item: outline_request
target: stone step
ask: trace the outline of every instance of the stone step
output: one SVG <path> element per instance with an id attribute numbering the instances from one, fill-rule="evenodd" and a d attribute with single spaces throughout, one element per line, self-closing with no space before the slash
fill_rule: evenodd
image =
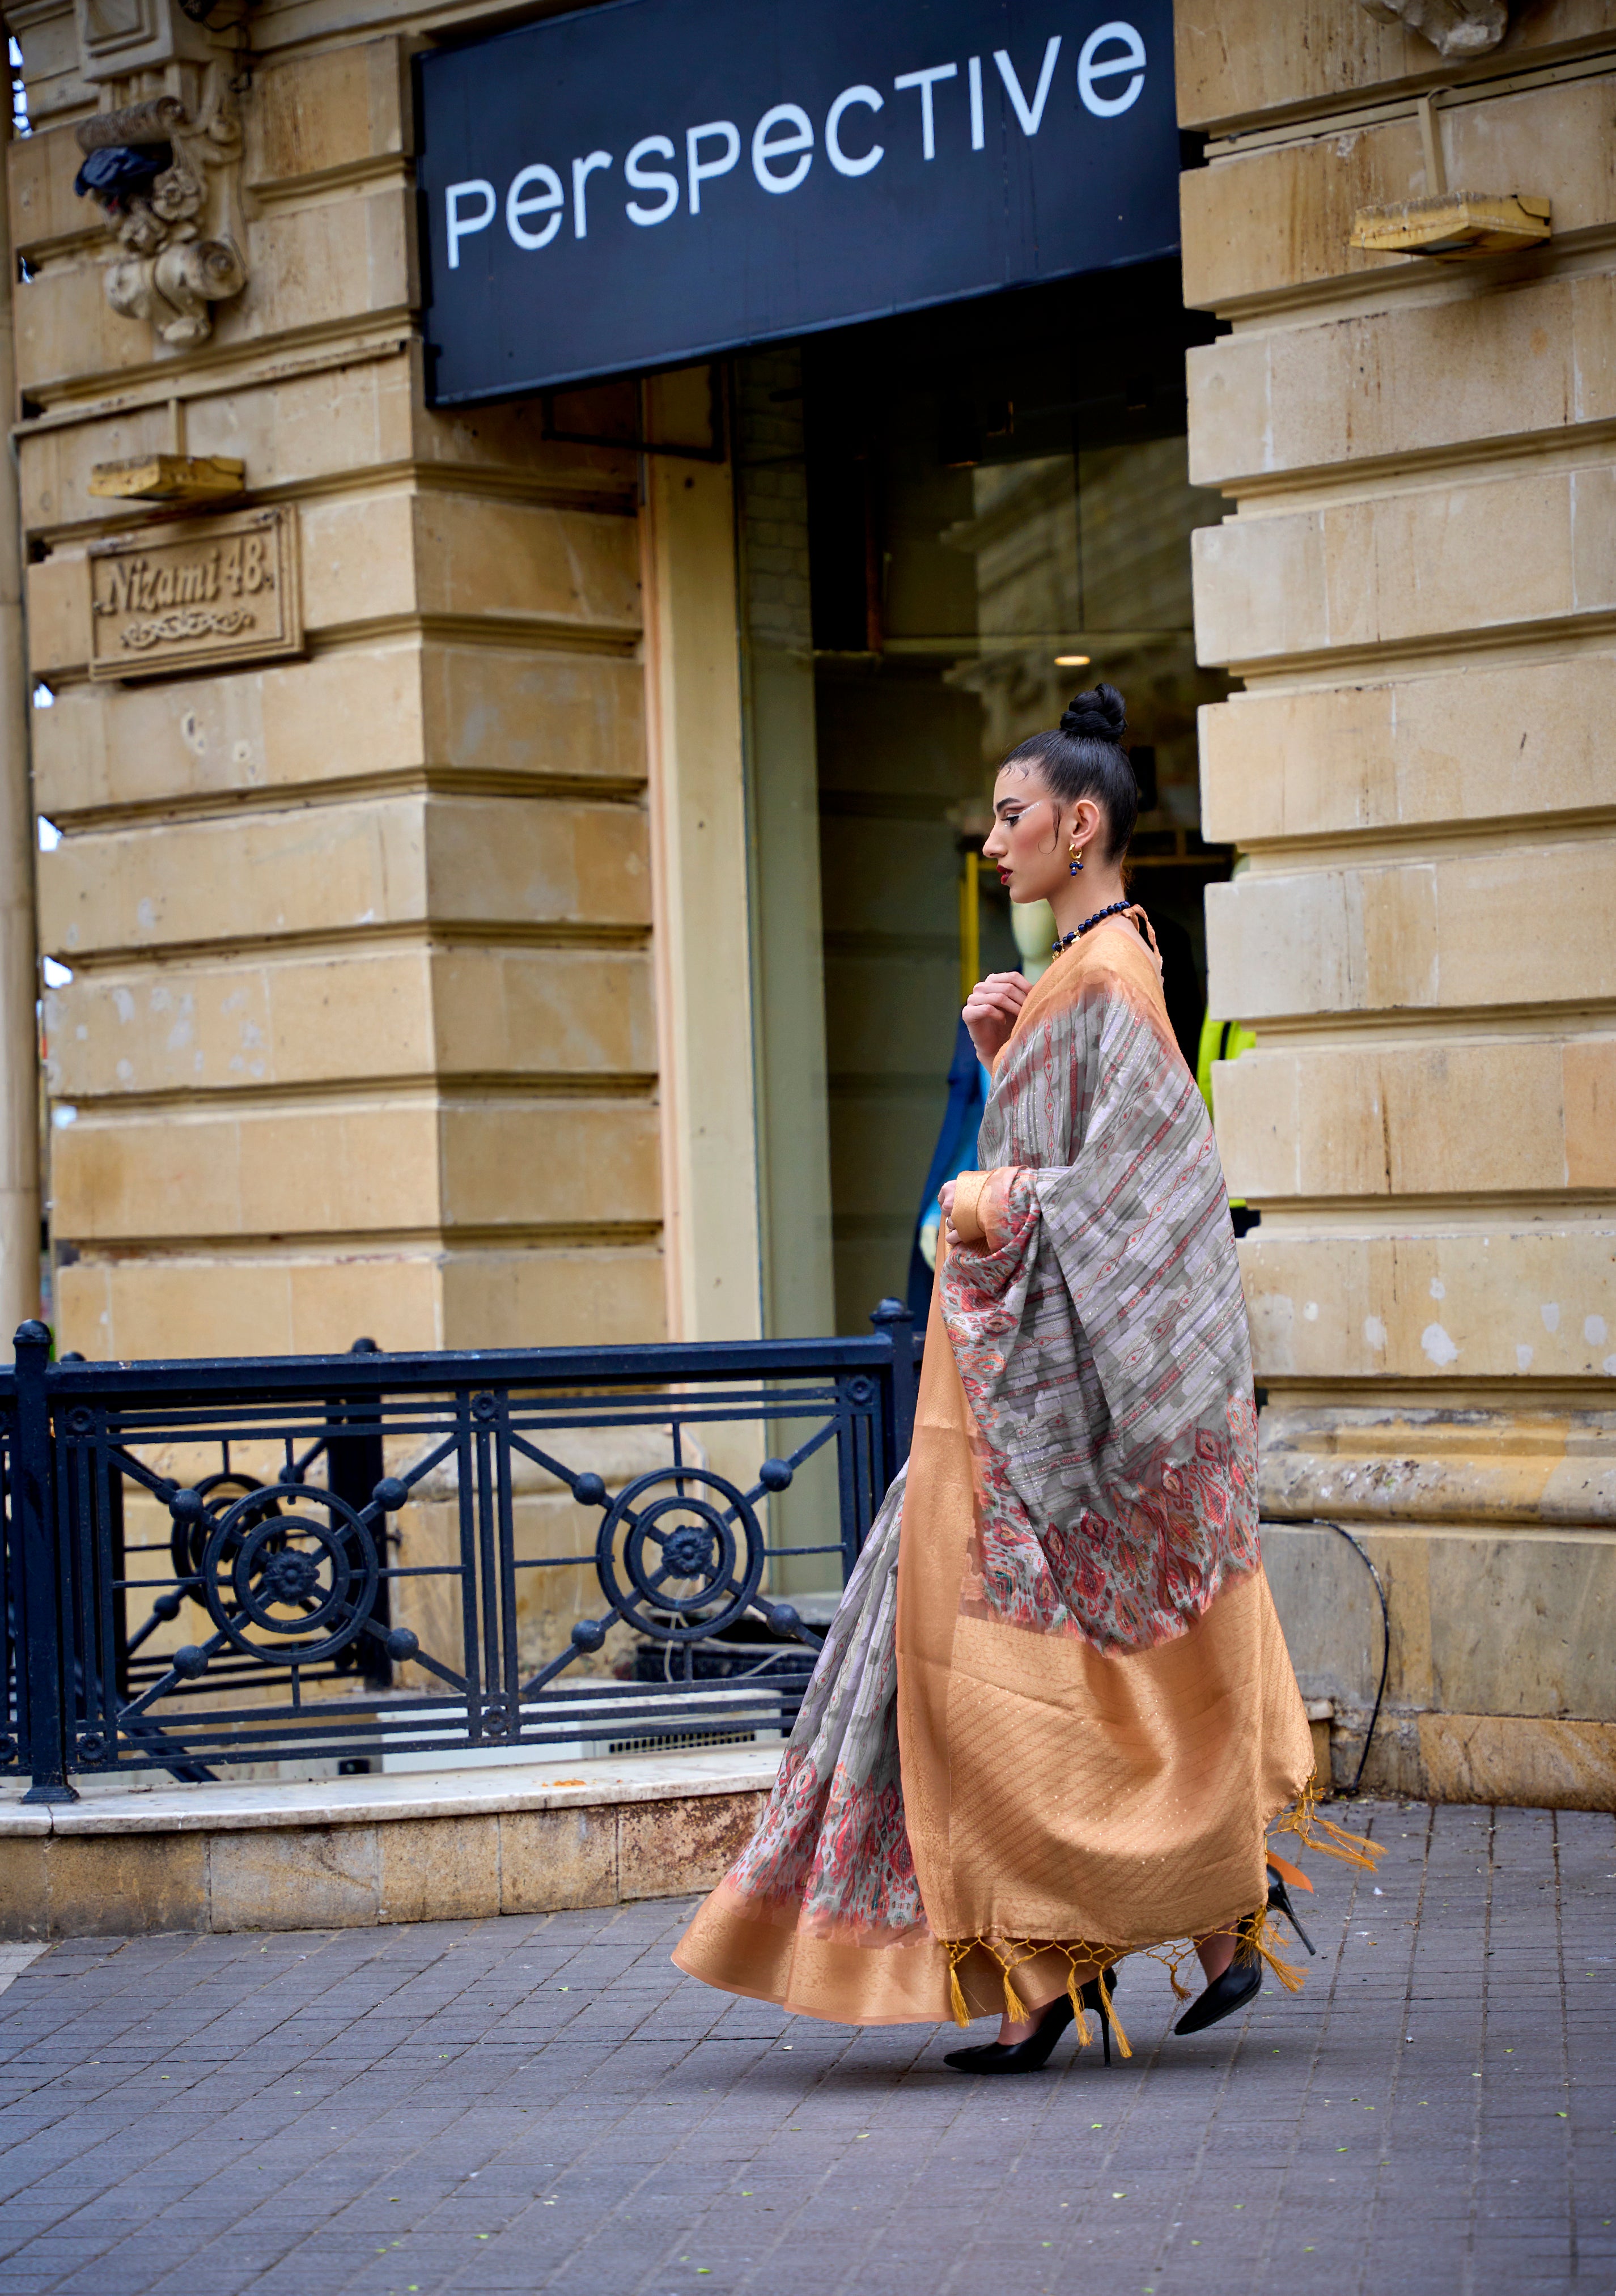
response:
<path id="1" fill-rule="evenodd" d="M 550 1911 L 685 1894 L 714 1885 L 749 1839 L 774 1782 L 783 1750 L 778 1742 L 611 1759 L 244 1784 L 135 1784 L 53 1806 L 26 1805 L 17 1786 L 0 1801 L 0 1939 L 21 1941 L 168 1931 L 316 1929 Z"/>

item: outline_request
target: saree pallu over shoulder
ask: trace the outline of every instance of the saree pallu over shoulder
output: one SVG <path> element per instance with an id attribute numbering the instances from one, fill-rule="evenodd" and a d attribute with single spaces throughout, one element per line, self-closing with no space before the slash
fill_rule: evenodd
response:
<path id="1" fill-rule="evenodd" d="M 1291 1804 L 1290 1830 L 1338 1855 L 1312 1816 L 1310 1734 L 1259 1560 L 1251 1360 L 1226 1195 L 1205 1107 L 1172 1038 L 1153 958 L 1130 930 L 1103 927 L 1055 964 L 1029 995 L 997 1070 L 980 1138 L 985 1169 L 960 1180 L 953 1216 L 960 1242 L 939 1271 L 909 1463 L 880 1513 L 834 1622 L 758 1835 L 693 1923 L 674 1958 L 710 1982 L 847 2023 L 971 2016 L 1048 1995 L 1085 1964 L 1149 1949 L 1176 1968 L 1195 1937 L 1243 1923 L 1247 1949 L 1275 1958 L 1264 1928 L 1266 1829 Z"/>
<path id="2" fill-rule="evenodd" d="M 967 1193 L 962 1245 L 939 1277 L 943 1313 L 972 1422 L 980 1496 L 978 1557 L 984 1584 L 972 1596 L 983 1615 L 1056 1634 L 1078 1633 L 1101 1649 L 1136 1650 L 1184 1631 L 1210 1604 L 1226 1577 L 1257 1563 L 1256 1426 L 1246 1319 L 1226 1189 L 1206 1108 L 1172 1037 L 1153 963 L 1132 931 L 1113 926 L 1053 966 L 1027 998 L 1017 1030 L 999 1058 L 980 1141 L 988 1168 Z"/>

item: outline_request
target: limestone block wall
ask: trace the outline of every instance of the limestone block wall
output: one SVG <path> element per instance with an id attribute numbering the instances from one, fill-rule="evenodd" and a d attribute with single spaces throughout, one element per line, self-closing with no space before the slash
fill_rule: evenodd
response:
<path id="1" fill-rule="evenodd" d="M 1216 1075 L 1217 1122 L 1231 1187 L 1262 1211 L 1242 1249 L 1265 1412 L 1265 1547 L 1308 1692 L 1339 1701 L 1339 1761 L 1355 1761 L 1380 1653 L 1372 1587 L 1342 1540 L 1302 1526 L 1330 1518 L 1357 1529 L 1387 1578 L 1393 1611 L 1390 1715 L 1370 1775 L 1413 1791 L 1608 1804 L 1616 1789 L 1616 1683 L 1598 1657 L 1616 1558 L 1616 28 L 1590 0 L 1523 10 L 1504 48 L 1456 71 L 1415 36 L 1336 0 L 1277 12 L 1179 0 L 1180 115 L 1213 139 L 1182 185 L 1186 299 L 1230 322 L 1227 337 L 1189 356 L 1192 478 L 1226 493 L 1231 516 L 1195 537 L 1196 623 L 1202 658 L 1238 672 L 1245 691 L 1202 715 L 1203 824 L 1250 863 L 1207 901 L 1212 1010 L 1256 1027 L 1257 1050 Z M 1355 209 L 1431 191 L 1417 99 L 1431 94 L 1448 187 L 1551 199 L 1554 238 L 1532 254 L 1452 264 L 1352 250 Z"/>
<path id="2" fill-rule="evenodd" d="M 73 975 L 47 1002 L 59 1339 L 93 1356 L 327 1350 L 367 1332 L 385 1348 L 660 1338 L 665 1327 L 636 457 L 620 449 L 546 443 L 536 405 L 454 416 L 426 413 L 414 311 L 408 41 L 270 4 L 255 12 L 252 83 L 241 98 L 249 285 L 217 309 L 211 340 L 177 353 L 107 305 L 101 269 L 113 245 L 91 203 L 75 199 L 73 122 L 95 99 L 76 73 L 72 10 L 36 1 L 19 19 L 37 132 L 10 148 L 15 236 L 30 275 L 15 291 L 32 673 L 48 691 L 32 714 L 37 803 L 61 837 L 38 860 L 41 947 Z M 109 532 L 171 531 L 175 512 L 92 498 L 93 464 L 174 447 L 244 459 L 250 504 L 284 504 L 297 521 L 307 657 L 127 685 L 89 680 L 88 545 Z M 631 434 L 611 395 L 570 403 L 568 429 Z"/>

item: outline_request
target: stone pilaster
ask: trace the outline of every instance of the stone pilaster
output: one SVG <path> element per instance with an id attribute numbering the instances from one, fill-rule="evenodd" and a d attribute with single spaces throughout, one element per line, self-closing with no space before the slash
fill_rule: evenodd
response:
<path id="1" fill-rule="evenodd" d="M 38 988 L 34 903 L 34 824 L 29 782 L 26 656 L 22 606 L 22 571 L 14 467 L 8 455 L 0 467 L 0 1313 L 9 1332 L 40 1310 L 39 1093 L 35 1012 Z M 12 310 L 17 270 L 9 232 L 9 203 L 0 192 L 0 406 L 14 403 L 15 380 Z"/>
<path id="2" fill-rule="evenodd" d="M 1190 358 L 1192 476 L 1229 496 L 1231 516 L 1194 538 L 1201 655 L 1241 674 L 1245 692 L 1202 716 L 1203 821 L 1208 838 L 1239 844 L 1251 866 L 1208 898 L 1212 1009 L 1257 1029 L 1257 1050 L 1217 1074 L 1218 1126 L 1232 1188 L 1262 1210 L 1242 1247 L 1265 1411 L 1266 1548 L 1308 1690 L 1338 1700 L 1341 1760 L 1355 1758 L 1380 1652 L 1373 1588 L 1329 1519 L 1357 1531 L 1387 1579 L 1393 1623 L 1389 1716 L 1371 1776 L 1459 1798 L 1608 1802 L 1616 1777 L 1616 1710 L 1600 1622 L 1616 1595 L 1616 767 L 1608 732 L 1616 689 L 1616 49 L 1607 12 L 1576 1 L 1525 12 L 1496 52 L 1463 64 L 1346 0 L 1277 12 L 1182 2 L 1177 13 L 1181 117 L 1211 134 L 1209 166 L 1184 179 L 1186 296 L 1234 330 Z M 1538 252 L 1454 263 L 1354 250 L 1355 211 L 1451 189 L 1550 199 L 1554 237 Z"/>
<path id="3" fill-rule="evenodd" d="M 252 85 L 240 96 L 242 291 L 214 306 L 209 340 L 176 346 L 108 301 L 101 269 L 115 251 L 104 223 L 71 189 L 89 84 L 64 66 L 71 12 L 32 8 L 21 37 L 41 60 L 39 132 L 12 150 L 16 238 L 33 275 L 17 291 L 22 512 L 29 554 L 32 667 L 54 700 L 34 713 L 36 802 L 62 834 L 40 866 L 41 946 L 73 974 L 48 1004 L 60 1337 L 90 1355 L 330 1349 L 367 1332 L 387 1348 L 660 1337 L 664 1324 L 636 463 L 628 451 L 546 442 L 537 406 L 428 414 L 415 340 L 407 63 L 401 37 L 319 37 L 306 11 L 270 4 L 255 12 Z M 89 680 L 88 549 L 111 533 L 172 534 L 176 511 L 92 497 L 94 465 L 173 450 L 243 461 L 247 505 L 283 507 L 294 522 L 308 642 L 304 657 L 121 685 Z M 633 434 L 610 396 L 570 404 L 570 429 Z M 166 87 L 163 72 L 112 91 L 124 102 Z"/>

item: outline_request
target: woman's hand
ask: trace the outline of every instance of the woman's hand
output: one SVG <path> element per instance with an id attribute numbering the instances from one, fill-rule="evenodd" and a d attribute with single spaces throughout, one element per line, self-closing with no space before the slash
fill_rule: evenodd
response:
<path id="1" fill-rule="evenodd" d="M 951 1180 L 945 1183 L 939 1191 L 938 1199 L 942 1217 L 942 1223 L 947 1245 L 950 1250 L 958 1249 L 960 1241 L 952 1221 L 952 1213 L 956 1190 L 956 1183 Z"/>
<path id="2" fill-rule="evenodd" d="M 1020 972 L 997 972 L 977 983 L 964 1008 L 963 1017 L 980 1061 L 988 1065 L 1006 1043 L 1030 985 Z"/>

